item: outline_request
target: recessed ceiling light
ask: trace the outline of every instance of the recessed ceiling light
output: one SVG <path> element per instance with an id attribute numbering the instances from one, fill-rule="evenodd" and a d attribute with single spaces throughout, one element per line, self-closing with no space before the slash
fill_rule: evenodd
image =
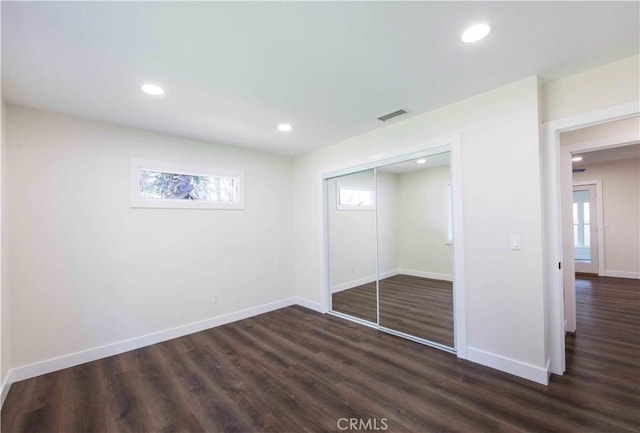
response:
<path id="1" fill-rule="evenodd" d="M 572 160 L 574 162 L 578 162 L 583 160 L 583 157 L 579 156 L 575 156 L 577 157 L 573 157 Z"/>
<path id="2" fill-rule="evenodd" d="M 282 132 L 288 132 L 292 131 L 293 127 L 291 124 L 285 123 L 283 123 L 278 125 L 278 130 Z"/>
<path id="3" fill-rule="evenodd" d="M 471 43 L 476 42 L 482 39 L 488 35 L 491 29 L 487 24 L 476 24 L 466 29 L 461 36 L 461 40 L 466 43 Z"/>
<path id="4" fill-rule="evenodd" d="M 426 163 L 426 159 L 418 159 L 416 162 L 419 164 L 423 164 Z"/>
<path id="5" fill-rule="evenodd" d="M 165 90 L 161 87 L 157 85 L 148 83 L 146 83 L 141 86 L 141 90 L 146 93 L 148 94 L 157 96 L 165 94 Z"/>

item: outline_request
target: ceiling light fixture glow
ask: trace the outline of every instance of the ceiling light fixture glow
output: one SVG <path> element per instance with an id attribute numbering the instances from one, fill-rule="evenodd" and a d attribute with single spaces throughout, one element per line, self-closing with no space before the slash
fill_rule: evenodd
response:
<path id="1" fill-rule="evenodd" d="M 278 125 L 278 130 L 282 132 L 288 132 L 292 131 L 293 127 L 291 124 L 285 123 L 283 123 Z"/>
<path id="2" fill-rule="evenodd" d="M 579 156 L 575 156 L 577 157 L 573 157 L 572 160 L 574 162 L 578 162 L 583 160 L 583 157 Z"/>
<path id="3" fill-rule="evenodd" d="M 486 37 L 490 33 L 491 29 L 489 25 L 485 24 L 477 24 L 468 28 L 463 32 L 461 36 L 461 40 L 466 43 L 471 43 L 476 42 Z"/>
<path id="4" fill-rule="evenodd" d="M 419 164 L 423 164 L 426 163 L 426 159 L 418 159 L 416 162 Z"/>
<path id="5" fill-rule="evenodd" d="M 146 93 L 151 95 L 158 96 L 163 95 L 166 91 L 161 87 L 157 85 L 148 83 L 146 83 L 141 86 L 141 90 Z"/>

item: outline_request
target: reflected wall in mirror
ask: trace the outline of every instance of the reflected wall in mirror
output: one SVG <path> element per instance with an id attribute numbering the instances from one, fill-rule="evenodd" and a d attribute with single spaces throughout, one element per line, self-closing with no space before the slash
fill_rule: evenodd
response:
<path id="1" fill-rule="evenodd" d="M 378 168 L 378 241 L 380 264 L 379 299 L 380 326 L 405 333 L 449 347 L 454 347 L 453 310 L 453 273 L 452 222 L 450 176 L 450 151 L 417 160 L 413 160 Z"/>
<path id="2" fill-rule="evenodd" d="M 377 324 L 376 240 L 376 202 L 374 169 L 329 179 L 326 181 L 329 246 L 329 278 L 331 294 L 332 310 Z"/>

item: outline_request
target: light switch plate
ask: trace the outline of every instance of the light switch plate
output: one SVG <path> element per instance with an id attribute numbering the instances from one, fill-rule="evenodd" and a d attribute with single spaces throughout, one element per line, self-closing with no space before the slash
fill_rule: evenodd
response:
<path id="1" fill-rule="evenodd" d="M 521 240 L 520 235 L 511 235 L 510 240 L 510 246 L 512 250 L 521 250 Z"/>

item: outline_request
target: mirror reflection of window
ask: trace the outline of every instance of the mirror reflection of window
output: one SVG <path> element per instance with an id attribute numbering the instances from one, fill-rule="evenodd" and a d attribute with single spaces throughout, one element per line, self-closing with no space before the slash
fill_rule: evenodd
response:
<path id="1" fill-rule="evenodd" d="M 337 206 L 339 210 L 350 210 L 369 209 L 373 209 L 375 192 L 373 187 L 368 188 L 362 187 L 344 186 L 338 185 L 338 195 Z"/>
<path id="2" fill-rule="evenodd" d="M 375 203 L 375 177 L 373 169 L 362 172 L 341 176 L 327 180 L 327 209 L 329 244 L 329 260 L 330 264 L 329 277 L 333 311 L 352 317 L 377 324 L 377 297 Z"/>

